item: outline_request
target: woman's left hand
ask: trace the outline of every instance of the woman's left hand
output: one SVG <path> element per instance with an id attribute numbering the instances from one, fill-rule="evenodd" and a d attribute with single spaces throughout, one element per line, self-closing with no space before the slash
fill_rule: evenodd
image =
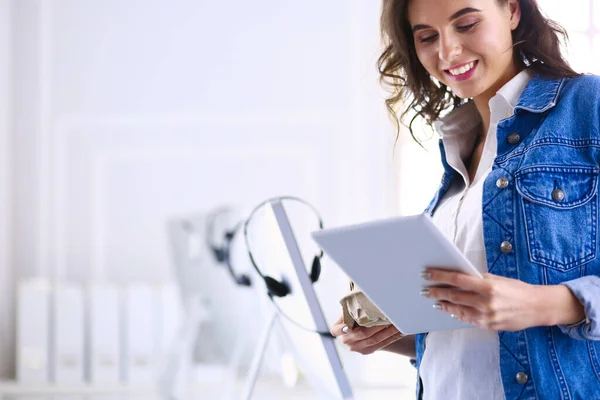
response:
<path id="1" fill-rule="evenodd" d="M 450 288 L 431 286 L 424 287 L 423 295 L 429 298 L 436 299 L 442 310 L 465 322 L 469 322 L 480 328 L 498 331 L 513 331 L 522 330 L 534 326 L 547 325 L 546 314 L 540 308 L 546 296 L 543 286 L 528 284 L 519 280 L 507 278 L 487 273 L 483 274 L 483 279 L 459 272 L 429 268 L 424 271 L 430 273 L 430 277 L 424 278 L 433 283 L 454 286 Z"/>

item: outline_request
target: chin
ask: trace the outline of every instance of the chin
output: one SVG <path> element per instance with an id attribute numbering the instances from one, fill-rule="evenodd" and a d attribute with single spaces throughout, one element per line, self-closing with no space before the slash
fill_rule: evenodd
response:
<path id="1" fill-rule="evenodd" d="M 474 95 L 469 93 L 467 93 L 463 91 L 453 91 L 453 94 L 462 99 L 468 99 L 474 97 Z"/>
<path id="2" fill-rule="evenodd" d="M 471 87 L 466 87 L 464 86 L 456 88 L 456 89 L 450 86 L 452 93 L 462 99 L 467 99 L 474 98 L 479 96 L 485 92 L 485 88 L 482 88 L 481 85 L 468 85 Z"/>
<path id="3" fill-rule="evenodd" d="M 469 90 L 456 90 L 452 89 L 452 93 L 456 96 L 462 99 L 467 99 L 472 98 L 477 96 L 477 93 L 473 91 Z"/>

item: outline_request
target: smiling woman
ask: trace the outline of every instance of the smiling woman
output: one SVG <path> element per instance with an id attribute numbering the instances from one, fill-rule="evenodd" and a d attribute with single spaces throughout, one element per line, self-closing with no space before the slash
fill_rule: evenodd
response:
<path id="1" fill-rule="evenodd" d="M 400 121 L 411 109 L 431 124 L 446 111 L 461 104 L 464 98 L 473 97 L 468 91 L 477 92 L 476 82 L 480 88 L 490 84 L 491 93 L 495 93 L 489 82 L 473 81 L 459 87 L 450 85 L 454 76 L 449 70 L 474 62 L 478 69 L 487 68 L 492 69 L 491 74 L 480 73 L 484 78 L 496 77 L 495 90 L 502 86 L 501 77 L 505 79 L 510 73 L 528 66 L 534 71 L 557 77 L 578 75 L 565 60 L 560 51 L 560 40 L 566 38 L 566 33 L 561 26 L 543 16 L 535 1 L 496 0 L 480 2 L 456 2 L 429 0 L 400 1 L 384 1 L 381 26 L 385 49 L 378 61 L 382 83 L 390 88 L 392 95 L 385 103 L 400 127 Z M 439 50 L 439 60 L 433 44 L 441 38 L 438 29 L 444 30 Z M 475 72 L 468 76 L 458 76 L 452 81 L 467 81 Z M 396 109 L 400 103 L 408 105 L 399 116 Z M 510 9 L 519 3 L 516 14 Z M 454 40 L 460 36 L 460 47 Z M 508 22 L 510 30 L 506 29 L 506 24 L 501 22 Z M 505 74 L 498 74 L 497 70 L 503 70 Z"/>
<path id="2" fill-rule="evenodd" d="M 421 117 L 439 133 L 443 173 L 439 189 L 427 209 L 437 227 L 446 235 L 483 275 L 483 279 L 432 268 L 423 272 L 422 295 L 437 300 L 434 307 L 475 326 L 469 329 L 404 336 L 394 326 L 352 329 L 339 322 L 331 328 L 351 350 L 365 354 L 382 349 L 414 357 L 419 376 L 417 394 L 426 399 L 561 399 L 598 398 L 600 390 L 600 264 L 598 232 L 600 164 L 600 78 L 576 73 L 562 55 L 560 45 L 567 33 L 557 24 L 543 16 L 535 0 L 383 0 L 381 27 L 385 48 L 378 62 L 382 82 L 392 91 L 385 104 L 398 125 L 409 112 Z"/>

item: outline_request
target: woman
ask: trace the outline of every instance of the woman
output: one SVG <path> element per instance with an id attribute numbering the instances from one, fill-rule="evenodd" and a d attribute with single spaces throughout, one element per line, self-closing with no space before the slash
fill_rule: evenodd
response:
<path id="1" fill-rule="evenodd" d="M 413 357 L 419 373 L 417 396 L 427 399 L 600 399 L 600 259 L 598 247 L 598 183 L 600 152 L 600 78 L 576 74 L 561 56 L 558 37 L 565 33 L 559 26 L 543 17 L 534 0 L 383 0 L 382 29 L 386 47 L 378 62 L 383 81 L 393 89 L 386 103 L 393 116 L 401 101 L 408 106 L 401 116 L 412 110 L 441 133 L 440 147 L 445 171 L 440 189 L 426 211 L 431 214 L 437 226 L 454 242 L 483 274 L 484 279 L 430 268 L 422 273 L 424 279 L 453 286 L 444 288 L 424 285 L 420 294 L 437 300 L 435 307 L 475 326 L 474 328 L 401 337 L 395 326 L 350 329 L 340 319 L 330 331 L 351 349 L 365 355 L 381 349 Z"/>

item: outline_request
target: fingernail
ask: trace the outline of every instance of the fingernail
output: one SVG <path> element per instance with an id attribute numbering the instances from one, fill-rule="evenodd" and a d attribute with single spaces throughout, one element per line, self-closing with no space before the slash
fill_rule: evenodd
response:
<path id="1" fill-rule="evenodd" d="M 440 310 L 442 309 L 442 306 L 440 302 L 437 302 L 433 304 L 433 308 Z"/>
<path id="2" fill-rule="evenodd" d="M 426 289 L 422 289 L 420 292 L 420 295 L 423 296 L 429 296 L 430 294 L 430 290 Z"/>
<path id="3" fill-rule="evenodd" d="M 349 328 L 348 326 L 344 326 L 342 329 L 343 334 L 344 333 L 348 333 L 349 332 Z"/>
<path id="4" fill-rule="evenodd" d="M 451 314 L 451 318 L 456 319 L 458 319 L 458 316 L 454 314 Z"/>
<path id="5" fill-rule="evenodd" d="M 420 276 L 424 279 L 429 279 L 431 277 L 431 273 L 427 272 L 428 271 L 424 271 L 420 273 Z"/>

